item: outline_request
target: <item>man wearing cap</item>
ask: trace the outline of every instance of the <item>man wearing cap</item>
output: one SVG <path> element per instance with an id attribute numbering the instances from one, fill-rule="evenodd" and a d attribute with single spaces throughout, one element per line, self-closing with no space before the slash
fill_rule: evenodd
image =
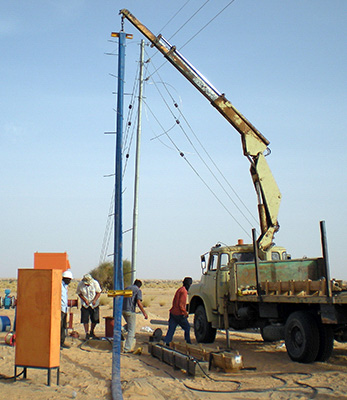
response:
<path id="1" fill-rule="evenodd" d="M 63 342 L 65 342 L 67 325 L 67 321 L 68 299 L 68 286 L 73 278 L 72 272 L 69 270 L 67 270 L 62 273 L 62 277 L 61 300 L 61 341 L 60 339 L 61 348 L 68 348 L 70 347 Z"/>
<path id="2" fill-rule="evenodd" d="M 81 314 L 81 322 L 84 326 L 85 333 L 86 335 L 86 339 L 92 338 L 96 338 L 94 331 L 96 326 L 99 322 L 99 298 L 101 294 L 101 288 L 98 282 L 89 274 L 85 274 L 82 279 L 78 284 L 76 293 L 80 297 L 82 301 Z M 91 323 L 91 328 L 89 333 L 89 319 Z"/>
<path id="3" fill-rule="evenodd" d="M 190 326 L 188 320 L 188 313 L 186 307 L 188 291 L 192 283 L 192 277 L 185 277 L 183 281 L 182 287 L 177 290 L 173 299 L 172 307 L 170 310 L 169 320 L 168 324 L 169 324 L 168 330 L 164 341 L 167 346 L 172 341 L 177 325 L 181 326 L 184 331 L 184 336 L 186 343 L 191 344 L 190 335 Z"/>

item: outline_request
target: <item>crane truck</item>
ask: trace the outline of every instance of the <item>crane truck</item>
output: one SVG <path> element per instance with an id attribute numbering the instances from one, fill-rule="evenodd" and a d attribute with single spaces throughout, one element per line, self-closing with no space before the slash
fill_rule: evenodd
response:
<path id="1" fill-rule="evenodd" d="M 192 285 L 189 291 L 188 309 L 190 314 L 194 314 L 194 330 L 197 343 L 211 343 L 215 340 L 217 328 L 225 330 L 229 341 L 229 329 L 240 330 L 251 328 L 259 329 L 264 341 L 275 341 L 284 339 L 288 355 L 294 361 L 305 363 L 328 360 L 333 351 L 334 341 L 347 342 L 347 287 L 344 281 L 330 279 L 325 222 L 320 222 L 322 248 L 322 256 L 317 258 L 291 259 L 284 247 L 274 246 L 274 236 L 280 227 L 277 219 L 281 197 L 280 192 L 266 160 L 269 142 L 210 82 L 161 35 L 156 36 L 127 10 L 123 9 L 119 13 L 134 25 L 151 43 L 222 115 L 240 133 L 243 153 L 250 162 L 250 171 L 258 201 L 260 236 L 256 238 L 256 229 L 252 230 L 253 243 L 245 245 L 242 240 L 231 246 L 214 245 L 209 252 L 201 256 L 202 274 L 200 282 Z"/>

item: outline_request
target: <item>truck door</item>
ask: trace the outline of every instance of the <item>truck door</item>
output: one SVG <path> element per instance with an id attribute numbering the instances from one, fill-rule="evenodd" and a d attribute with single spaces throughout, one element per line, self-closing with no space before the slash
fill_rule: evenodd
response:
<path id="1" fill-rule="evenodd" d="M 218 253 L 210 253 L 207 271 L 205 272 L 204 283 L 204 291 L 205 293 L 209 299 L 212 310 L 215 311 L 217 310 L 216 291 L 217 274 L 218 262 Z"/>
<path id="2" fill-rule="evenodd" d="M 219 256 L 219 260 L 217 272 L 216 287 L 216 294 L 218 313 L 223 314 L 224 312 L 224 297 L 228 292 L 228 283 L 230 278 L 229 275 L 229 254 L 225 253 L 221 253 Z"/>

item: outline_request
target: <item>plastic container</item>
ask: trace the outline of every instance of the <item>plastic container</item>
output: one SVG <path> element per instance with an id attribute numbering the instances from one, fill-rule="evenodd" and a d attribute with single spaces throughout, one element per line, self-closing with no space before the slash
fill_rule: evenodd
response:
<path id="1" fill-rule="evenodd" d="M 6 332 L 10 331 L 11 325 L 11 323 L 9 317 L 5 316 L 0 316 L 0 332 Z"/>
<path id="2" fill-rule="evenodd" d="M 105 321 L 105 337 L 109 338 L 113 338 L 114 322 L 114 318 L 112 317 L 104 317 Z"/>

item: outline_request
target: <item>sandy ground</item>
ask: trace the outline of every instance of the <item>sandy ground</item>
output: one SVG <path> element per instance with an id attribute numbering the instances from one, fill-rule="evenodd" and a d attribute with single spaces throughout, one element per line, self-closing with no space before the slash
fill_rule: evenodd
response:
<path id="1" fill-rule="evenodd" d="M 231 346 L 242 354 L 245 369 L 231 374 L 213 368 L 206 377 L 191 377 L 181 370 L 176 370 L 148 354 L 148 343 L 150 334 L 144 330 L 147 326 L 153 329 L 161 327 L 165 335 L 166 327 L 150 324 L 149 319 L 166 320 L 174 292 L 179 285 L 172 287 L 164 287 L 160 284 L 143 285 L 143 293 L 149 320 L 145 320 L 140 313 L 137 318 L 137 347 L 143 347 L 143 354 L 121 354 L 121 382 L 124 399 L 205 399 L 347 399 L 347 344 L 335 343 L 333 355 L 327 363 L 300 364 L 292 362 L 287 355 L 283 342 L 264 343 L 258 333 L 231 333 Z M 45 370 L 28 369 L 27 380 L 20 376 L 15 383 L 13 379 L 14 371 L 15 348 L 5 344 L 5 333 L 3 331 L 0 335 L 0 399 L 111 399 L 112 352 L 108 347 L 108 342 L 104 340 L 88 344 L 80 339 L 69 337 L 67 342 L 72 348 L 61 350 L 60 373 L 60 385 L 56 386 L 56 372 L 52 371 L 52 385 L 47 387 L 47 374 Z M 99 337 L 105 336 L 105 322 L 104 317 L 113 315 L 110 305 L 102 305 L 101 310 L 102 318 L 96 332 Z M 215 349 L 222 349 L 226 347 L 225 333 L 221 332 L 217 334 L 216 343 L 207 347 Z M 84 338 L 82 326 L 79 322 L 79 310 L 74 307 L 74 329 L 80 333 L 80 337 Z M 14 310 L 0 309 L 0 316 L 8 315 L 13 323 Z M 178 329 L 175 335 L 175 341 L 184 343 L 182 330 Z M 71 287 L 69 298 L 76 298 Z M 193 331 L 192 333 L 193 344 L 195 343 Z"/>

